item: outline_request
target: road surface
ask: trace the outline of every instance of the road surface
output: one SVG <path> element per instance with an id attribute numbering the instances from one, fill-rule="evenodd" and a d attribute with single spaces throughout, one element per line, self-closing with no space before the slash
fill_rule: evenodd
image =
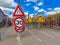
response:
<path id="1" fill-rule="evenodd" d="M 20 43 L 18 39 L 18 34 L 14 31 L 14 27 L 12 26 L 9 27 L 5 27 L 0 29 L 1 35 L 1 39 L 3 40 L 0 40 L 0 45 L 60 45 L 60 31 L 57 31 L 53 29 L 48 28 L 36 29 L 32 28 L 30 29 L 26 27 L 25 31 L 22 33 L 22 41 Z"/>

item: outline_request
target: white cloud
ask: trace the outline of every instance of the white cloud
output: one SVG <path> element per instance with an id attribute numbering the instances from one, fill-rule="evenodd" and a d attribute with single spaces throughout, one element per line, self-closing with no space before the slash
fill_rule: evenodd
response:
<path id="1" fill-rule="evenodd" d="M 46 10 L 43 9 L 39 9 L 38 12 L 42 12 Z"/>
<path id="2" fill-rule="evenodd" d="M 39 7 L 34 6 L 34 10 L 36 11 L 39 10 Z"/>
<path id="3" fill-rule="evenodd" d="M 29 4 L 24 4 L 27 6 L 28 6 L 32 3 L 27 3 Z"/>
<path id="4" fill-rule="evenodd" d="M 28 12 L 24 12 L 26 16 L 27 19 L 28 17 L 28 13 L 30 17 L 33 17 L 34 14 L 29 14 Z"/>
<path id="5" fill-rule="evenodd" d="M 56 7 L 58 8 L 54 8 L 53 10 L 51 9 L 53 8 L 49 8 L 49 10 L 52 10 L 52 11 L 46 12 L 45 13 L 46 15 L 57 14 L 59 11 L 60 13 L 60 7 Z"/>
<path id="6" fill-rule="evenodd" d="M 14 0 L 0 0 L 0 6 L 4 6 L 11 7 L 16 7 L 17 3 L 14 2 Z"/>
<path id="7" fill-rule="evenodd" d="M 24 12 L 26 17 L 27 19 L 28 17 L 28 12 Z"/>
<path id="8" fill-rule="evenodd" d="M 47 12 L 43 9 L 38 8 L 40 7 L 35 6 L 34 5 L 34 10 L 38 12 Z"/>
<path id="9" fill-rule="evenodd" d="M 28 2 L 37 2 L 37 0 L 25 0 Z"/>
<path id="10" fill-rule="evenodd" d="M 30 17 L 33 17 L 34 14 L 30 14 Z"/>
<path id="11" fill-rule="evenodd" d="M 56 12 L 54 11 L 50 11 L 45 13 L 47 15 L 56 14 Z"/>
<path id="12" fill-rule="evenodd" d="M 40 2 L 36 5 L 41 6 L 43 5 L 43 2 Z"/>
<path id="13" fill-rule="evenodd" d="M 0 9 L 4 10 L 2 11 L 14 12 L 14 9 L 10 8 L 0 7 Z"/>
<path id="14" fill-rule="evenodd" d="M 54 11 L 58 12 L 56 13 L 60 12 L 60 7 L 58 8 L 54 8 Z"/>
<path id="15" fill-rule="evenodd" d="M 12 7 L 16 7 L 17 5 L 18 4 L 13 1 L 15 0 L 0 0 L 0 7 L 3 11 L 4 13 L 9 15 L 10 17 L 10 12 L 13 13 L 15 9 L 12 9 Z"/>
<path id="16" fill-rule="evenodd" d="M 52 8 L 48 8 L 48 10 L 52 10 Z"/>
<path id="17" fill-rule="evenodd" d="M 54 10 L 60 10 L 60 6 L 59 8 L 54 8 Z"/>
<path id="18" fill-rule="evenodd" d="M 28 16 L 28 12 L 24 12 L 26 16 L 27 14 Z"/>
<path id="19" fill-rule="evenodd" d="M 12 18 L 13 18 L 12 14 L 10 15 L 8 16 Z"/>

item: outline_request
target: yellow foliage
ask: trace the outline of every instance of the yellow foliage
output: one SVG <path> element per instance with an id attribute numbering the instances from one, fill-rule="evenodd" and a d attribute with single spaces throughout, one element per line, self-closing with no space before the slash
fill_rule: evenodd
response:
<path id="1" fill-rule="evenodd" d="M 28 23 L 28 19 L 26 19 L 25 22 Z"/>
<path id="2" fill-rule="evenodd" d="M 28 22 L 32 23 L 30 22 L 32 22 L 32 18 L 28 18 Z"/>
<path id="3" fill-rule="evenodd" d="M 51 18 L 51 20 L 55 21 L 53 20 L 55 20 L 55 16 L 57 15 L 52 15 Z"/>
<path id="4" fill-rule="evenodd" d="M 38 22 L 43 23 L 45 22 L 45 18 L 41 16 L 38 17 Z"/>

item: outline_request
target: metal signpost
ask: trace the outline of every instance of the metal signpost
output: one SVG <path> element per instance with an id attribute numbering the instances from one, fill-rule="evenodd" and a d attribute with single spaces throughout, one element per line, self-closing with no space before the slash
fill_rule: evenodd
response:
<path id="1" fill-rule="evenodd" d="M 13 16 L 14 26 L 15 30 L 18 34 L 18 38 L 20 39 L 18 39 L 20 43 L 22 40 L 22 36 L 21 38 L 22 34 L 23 30 L 24 32 L 25 26 L 25 21 L 23 17 L 25 16 L 25 15 L 20 5 L 19 4 L 20 4 L 20 0 L 19 1 L 19 2 L 15 10 Z"/>

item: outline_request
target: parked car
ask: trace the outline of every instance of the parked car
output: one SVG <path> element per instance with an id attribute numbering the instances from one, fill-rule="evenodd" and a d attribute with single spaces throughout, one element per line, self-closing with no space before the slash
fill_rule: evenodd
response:
<path id="1" fill-rule="evenodd" d="M 7 15 L 5 15 L 6 24 L 7 26 L 11 26 L 12 25 L 11 18 Z"/>
<path id="2" fill-rule="evenodd" d="M 5 16 L 1 9 L 0 10 L 0 27 L 6 26 L 5 25 L 6 21 L 5 20 Z"/>
<path id="3" fill-rule="evenodd" d="M 2 10 L 0 8 L 0 27 L 9 26 L 13 25 L 12 24 L 11 20 L 9 16 L 4 14 Z"/>

